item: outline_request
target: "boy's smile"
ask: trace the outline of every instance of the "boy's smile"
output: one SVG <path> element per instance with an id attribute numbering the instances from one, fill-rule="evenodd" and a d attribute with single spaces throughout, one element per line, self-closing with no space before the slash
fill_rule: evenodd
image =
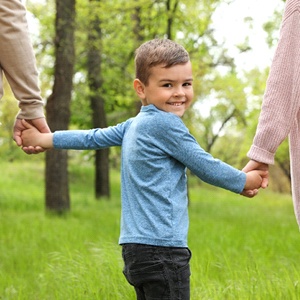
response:
<path id="1" fill-rule="evenodd" d="M 139 79 L 135 79 L 134 84 L 135 89 L 144 106 L 151 104 L 155 105 L 158 109 L 176 114 L 180 117 L 182 117 L 185 111 L 191 104 L 193 97 L 193 90 L 192 81 L 193 81 L 191 64 L 190 61 L 184 64 L 180 64 L 165 68 L 164 65 L 158 65 L 151 68 L 151 73 L 147 85 L 143 84 Z"/>

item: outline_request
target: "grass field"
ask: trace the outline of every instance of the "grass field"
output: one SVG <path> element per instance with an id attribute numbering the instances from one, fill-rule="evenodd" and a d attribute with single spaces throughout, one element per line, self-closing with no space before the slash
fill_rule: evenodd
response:
<path id="1" fill-rule="evenodd" d="M 70 164 L 71 213 L 61 217 L 46 215 L 44 209 L 44 175 L 42 159 L 32 156 L 24 162 L 0 162 L 1 177 L 0 182 L 0 300 L 54 300 L 99 299 L 104 300 L 125 299 L 135 299 L 133 290 L 128 284 L 123 276 L 120 248 L 117 244 L 119 232 L 120 198 L 119 176 L 117 172 L 112 172 L 112 196 L 110 200 L 95 201 L 93 194 L 93 179 L 92 169 L 87 165 Z M 268 191 L 261 191 L 259 196 L 254 199 L 248 199 L 223 190 L 191 181 L 193 185 L 191 189 L 189 246 L 193 254 L 192 261 L 191 300 L 229 299 L 236 300 L 266 300 L 270 299 L 283 300 L 291 300 L 300 299 L 300 234 L 294 217 L 290 195 L 275 194 Z"/>

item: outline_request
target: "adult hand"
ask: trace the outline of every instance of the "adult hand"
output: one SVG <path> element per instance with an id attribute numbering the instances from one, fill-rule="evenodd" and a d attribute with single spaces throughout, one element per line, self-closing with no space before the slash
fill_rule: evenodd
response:
<path id="1" fill-rule="evenodd" d="M 246 173 L 253 170 L 261 170 L 268 171 L 269 167 L 267 164 L 259 162 L 254 160 L 250 160 L 242 170 L 243 171 Z M 266 188 L 268 186 L 269 172 L 267 172 L 265 176 L 262 177 L 262 182 L 261 186 L 262 188 Z"/>
<path id="2" fill-rule="evenodd" d="M 22 131 L 26 129 L 26 128 L 23 124 L 21 119 L 16 119 L 13 129 L 13 138 L 18 146 L 22 146 L 22 139 L 21 137 Z M 36 118 L 38 119 L 27 120 L 27 122 L 31 124 L 39 130 L 40 132 L 45 133 L 49 133 L 51 132 L 45 118 Z M 30 146 L 28 147 L 22 147 L 22 149 L 25 153 L 30 154 L 37 154 L 45 151 L 45 149 L 41 147 L 37 146 L 37 147 Z"/>

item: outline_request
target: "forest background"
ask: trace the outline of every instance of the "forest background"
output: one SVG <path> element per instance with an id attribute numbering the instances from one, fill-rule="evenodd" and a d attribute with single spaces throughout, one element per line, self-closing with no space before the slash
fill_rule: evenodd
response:
<path id="1" fill-rule="evenodd" d="M 234 46 L 235 51 L 228 49 L 225 40 L 218 39 L 213 20 L 216 12 L 224 4 L 229 5 L 235 1 L 209 0 L 198 1 L 160 0 L 135 0 L 131 1 L 81 0 L 27 0 L 26 5 L 31 17 L 32 38 L 39 68 L 41 89 L 45 100 L 46 116 L 52 131 L 71 128 L 82 129 L 113 125 L 137 114 L 141 105 L 133 90 L 132 83 L 134 76 L 134 50 L 144 41 L 157 37 L 164 37 L 176 40 L 188 50 L 193 65 L 195 98 L 193 106 L 184 117 L 185 123 L 204 149 L 216 157 L 238 168 L 242 168 L 247 161 L 246 155 L 254 136 L 269 69 L 269 65 L 244 68 L 236 64 L 244 54 L 253 50 L 250 41 L 253 37 L 245 35 L 242 42 Z M 120 164 L 120 149 L 114 148 L 109 150 L 91 151 L 48 151 L 40 156 L 45 162 L 45 209 L 60 212 L 70 210 L 69 179 L 68 166 L 70 161 L 91 164 L 95 167 L 94 187 L 96 199 L 110 197 L 109 171 L 113 168 L 118 168 Z M 17 148 L 11 138 L 11 131 L 17 109 L 16 103 L 6 83 L 4 100 L 0 102 L 1 110 L 1 158 L 11 161 L 29 159 L 21 150 Z M 290 193 L 290 179 L 288 145 L 286 140 L 280 147 L 276 155 L 276 165 L 271 168 L 271 181 L 270 188 L 277 192 Z M 260 28 L 266 33 L 265 44 L 273 50 L 278 40 L 278 32 L 283 10 L 282 4 Z M 254 26 L 255 16 L 248 15 L 243 21 L 250 28 Z"/>
<path id="2" fill-rule="evenodd" d="M 182 44 L 189 51 L 193 65 L 195 94 L 194 104 L 184 117 L 184 121 L 204 149 L 235 167 L 242 168 L 247 161 L 246 155 L 254 136 L 271 61 L 271 54 L 263 64 L 258 63 L 264 54 L 258 52 L 253 61 L 249 60 L 253 45 L 252 41 L 259 42 L 256 35 L 245 29 L 257 27 L 255 15 L 245 16 L 241 41 L 229 47 L 228 40 L 234 37 L 230 31 L 220 39 L 214 20 L 224 20 L 224 29 L 230 23 L 225 7 L 243 2 L 246 6 L 247 0 L 189 0 L 185 1 L 171 0 L 27 0 L 33 43 L 36 54 L 47 120 L 52 130 L 99 127 L 113 125 L 137 114 L 141 105 L 133 91 L 134 68 L 133 61 L 135 48 L 145 41 L 157 37 L 169 37 Z M 4 97 L 0 102 L 0 168 L 2 173 L 0 183 L 0 299 L 20 300 L 45 299 L 100 299 L 134 299 L 134 290 L 126 281 L 121 271 L 123 266 L 118 240 L 120 224 L 120 149 L 112 148 L 108 151 L 48 151 L 42 154 L 29 156 L 16 146 L 12 138 L 12 128 L 17 109 L 17 103 L 6 84 Z M 270 300 L 277 299 L 300 300 L 299 281 L 299 231 L 294 217 L 290 192 L 288 145 L 286 140 L 276 153 L 276 165 L 270 169 L 270 187 L 251 200 L 223 190 L 206 185 L 189 173 L 190 219 L 189 246 L 193 254 L 191 262 L 191 299 L 242 299 Z M 262 25 L 261 32 L 265 33 L 265 42 L 271 53 L 277 44 L 279 27 L 285 1 L 278 0 L 279 6 Z M 262 1 L 249 0 L 257 3 L 257 15 L 262 10 Z M 52 214 L 44 213 L 44 208 Z"/>

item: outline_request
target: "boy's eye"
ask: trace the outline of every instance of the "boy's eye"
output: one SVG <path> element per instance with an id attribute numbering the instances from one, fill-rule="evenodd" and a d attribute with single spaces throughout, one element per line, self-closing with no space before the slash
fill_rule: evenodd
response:
<path id="1" fill-rule="evenodd" d="M 171 83 L 167 83 L 162 86 L 164 87 L 172 87 L 172 84 Z"/>
<path id="2" fill-rule="evenodd" d="M 184 86 L 192 86 L 192 83 L 191 82 L 187 82 L 182 85 Z"/>

